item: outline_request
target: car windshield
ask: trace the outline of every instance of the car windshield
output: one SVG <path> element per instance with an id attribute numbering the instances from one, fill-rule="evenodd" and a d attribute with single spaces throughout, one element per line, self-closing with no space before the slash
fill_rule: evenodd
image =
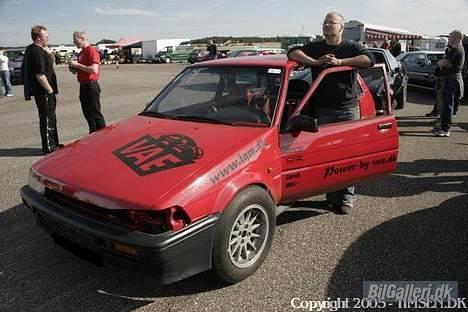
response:
<path id="1" fill-rule="evenodd" d="M 237 67 L 211 66 L 209 67 L 201 67 L 187 68 L 168 85 L 155 99 L 142 114 L 155 117 L 225 124 L 245 126 L 270 126 L 276 109 L 283 71 L 278 68 L 256 67 Z"/>

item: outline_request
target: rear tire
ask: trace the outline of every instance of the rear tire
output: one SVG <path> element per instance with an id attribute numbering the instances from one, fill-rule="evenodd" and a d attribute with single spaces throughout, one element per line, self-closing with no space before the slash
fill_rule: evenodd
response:
<path id="1" fill-rule="evenodd" d="M 261 265 L 265 259 L 270 249 L 274 235 L 276 218 L 275 215 L 275 206 L 270 196 L 265 190 L 258 186 L 251 186 L 244 190 L 235 197 L 223 213 L 217 227 L 216 233 L 213 245 L 213 263 L 212 272 L 216 278 L 225 283 L 231 284 L 236 283 L 252 275 Z"/>

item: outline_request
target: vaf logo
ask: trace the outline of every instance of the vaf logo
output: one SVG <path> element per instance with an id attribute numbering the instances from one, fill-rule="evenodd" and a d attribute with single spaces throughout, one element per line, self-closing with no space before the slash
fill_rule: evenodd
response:
<path id="1" fill-rule="evenodd" d="M 193 139 L 180 134 L 167 134 L 156 138 L 149 135 L 142 137 L 123 146 L 112 153 L 122 161 L 140 176 L 144 176 L 150 174 L 177 167 L 193 163 L 196 160 L 202 158 L 203 154 L 203 150 L 197 146 Z"/>

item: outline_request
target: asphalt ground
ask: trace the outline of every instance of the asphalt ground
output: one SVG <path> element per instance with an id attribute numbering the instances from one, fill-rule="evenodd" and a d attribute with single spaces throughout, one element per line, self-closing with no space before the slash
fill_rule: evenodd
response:
<path id="1" fill-rule="evenodd" d="M 226 287 L 210 280 L 206 273 L 166 286 L 158 286 L 146 274 L 137 274 L 111 266 L 98 267 L 57 246 L 36 224 L 31 214 L 21 203 L 19 188 L 27 183 L 28 169 L 40 157 L 40 141 L 37 112 L 34 102 L 25 102 L 22 96 L 23 86 L 14 86 L 14 98 L 0 98 L 0 173 L 1 178 L 0 213 L 0 311 L 291 311 L 291 299 L 310 300 L 325 300 L 329 298 L 361 298 L 363 281 L 459 281 L 459 296 L 468 298 L 468 109 L 466 101 L 455 118 L 451 138 L 435 138 L 429 131 L 435 119 L 422 116 L 429 111 L 434 100 L 430 92 L 410 90 L 407 107 L 397 112 L 400 136 L 400 151 L 397 171 L 388 177 L 357 187 L 358 201 L 350 216 L 337 215 L 318 208 L 323 197 L 311 198 L 280 216 L 272 248 L 266 261 L 256 274 L 240 283 Z M 111 65 L 103 67 L 101 78 L 103 114 L 109 124 L 139 113 L 167 82 L 183 69 L 184 65 L 156 65 L 121 65 L 119 70 Z M 78 100 L 78 84 L 64 66 L 57 69 L 59 85 L 57 116 L 61 142 L 72 142 L 88 133 Z"/>

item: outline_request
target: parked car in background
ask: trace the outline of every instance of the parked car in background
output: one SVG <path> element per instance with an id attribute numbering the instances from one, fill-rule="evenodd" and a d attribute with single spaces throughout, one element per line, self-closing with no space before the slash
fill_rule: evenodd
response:
<path id="1" fill-rule="evenodd" d="M 192 51 L 189 57 L 189 63 L 193 64 L 195 63 L 207 61 L 212 59 L 209 54 L 209 53 L 206 48 L 199 48 L 192 50 Z M 222 50 L 218 47 L 217 59 L 226 58 L 228 54 L 228 50 Z"/>
<path id="2" fill-rule="evenodd" d="M 10 79 L 12 84 L 23 84 L 22 76 L 21 71 L 21 67 L 23 59 L 23 55 L 19 55 L 21 56 L 17 56 L 14 60 L 10 59 L 9 61 Z"/>
<path id="3" fill-rule="evenodd" d="M 284 54 L 285 50 L 284 49 L 270 48 L 252 48 L 248 49 L 242 49 L 232 50 L 228 55 L 228 57 L 241 57 L 248 56 L 263 55 Z"/>
<path id="4" fill-rule="evenodd" d="M 407 97 L 407 91 L 408 77 L 405 65 L 403 65 L 398 61 L 395 58 L 390 52 L 389 50 L 377 48 L 368 48 L 369 51 L 373 53 L 377 64 L 384 64 L 386 68 L 388 78 L 392 92 L 392 109 L 402 109 L 406 105 Z"/>
<path id="5" fill-rule="evenodd" d="M 437 66 L 437 62 L 444 56 L 444 52 L 440 51 L 415 51 L 402 54 L 396 58 L 403 63 L 406 69 L 408 77 L 408 85 L 411 86 L 428 89 L 434 89 L 435 85 L 435 71 Z"/>
<path id="6" fill-rule="evenodd" d="M 4 54 L 8 57 L 9 61 L 8 67 L 10 72 L 10 80 L 12 84 L 22 84 L 21 65 L 23 59 L 24 53 L 24 49 L 6 49 Z"/>
<path id="7" fill-rule="evenodd" d="M 188 62 L 193 48 L 189 46 L 177 46 L 175 50 L 171 47 L 173 46 L 168 46 L 163 50 L 157 53 L 154 58 L 154 62 L 159 63 L 185 62 Z"/>

